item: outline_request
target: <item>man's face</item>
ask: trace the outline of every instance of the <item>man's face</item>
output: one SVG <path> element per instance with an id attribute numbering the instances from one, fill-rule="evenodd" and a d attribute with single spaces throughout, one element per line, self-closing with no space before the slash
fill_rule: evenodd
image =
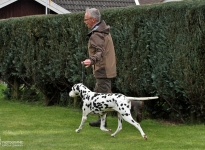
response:
<path id="1" fill-rule="evenodd" d="M 85 13 L 84 18 L 84 22 L 87 26 L 88 28 L 92 28 L 94 24 L 95 26 L 96 23 L 96 19 L 95 18 L 91 18 L 89 14 L 90 13 Z"/>

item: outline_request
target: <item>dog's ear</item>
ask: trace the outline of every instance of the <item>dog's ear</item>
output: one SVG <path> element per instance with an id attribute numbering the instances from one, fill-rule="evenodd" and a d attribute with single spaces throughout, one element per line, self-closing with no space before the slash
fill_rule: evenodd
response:
<path id="1" fill-rule="evenodd" d="M 75 90 L 79 91 L 79 87 L 78 84 L 75 84 L 72 88 L 72 90 L 77 91 Z"/>
<path id="2" fill-rule="evenodd" d="M 77 85 L 76 88 L 76 90 L 80 91 L 80 85 Z"/>

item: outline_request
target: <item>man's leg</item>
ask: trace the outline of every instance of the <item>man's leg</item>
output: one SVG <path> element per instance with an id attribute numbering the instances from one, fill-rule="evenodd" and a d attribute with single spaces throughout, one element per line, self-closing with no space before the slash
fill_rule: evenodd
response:
<path id="1" fill-rule="evenodd" d="M 131 105 L 132 111 L 133 109 L 136 116 L 135 115 L 136 118 L 136 120 L 139 124 L 141 122 L 143 118 L 142 117 L 142 113 L 144 106 L 144 101 L 131 101 Z"/>
<path id="2" fill-rule="evenodd" d="M 96 84 L 94 90 L 94 92 L 101 93 L 112 93 L 111 88 L 111 79 L 105 78 L 101 79 L 96 79 Z M 100 127 L 101 120 L 99 115 L 97 121 L 91 122 L 90 121 L 89 125 L 95 127 Z M 107 126 L 107 123 L 105 123 L 105 126 Z"/>

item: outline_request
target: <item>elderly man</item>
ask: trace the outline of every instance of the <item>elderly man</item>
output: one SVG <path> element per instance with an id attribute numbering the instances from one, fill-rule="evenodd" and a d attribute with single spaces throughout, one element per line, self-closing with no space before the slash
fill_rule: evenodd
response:
<path id="1" fill-rule="evenodd" d="M 84 17 L 84 22 L 90 30 L 88 34 L 89 38 L 88 45 L 89 58 L 84 60 L 83 62 L 86 68 L 87 67 L 92 66 L 94 76 L 96 80 L 96 84 L 94 90 L 95 92 L 102 93 L 111 93 L 111 79 L 115 77 L 116 77 L 116 62 L 114 46 L 110 32 L 110 26 L 106 25 L 105 21 L 101 21 L 101 15 L 98 9 L 94 8 L 88 9 L 90 8 L 87 8 Z M 88 123 L 92 126 L 100 127 L 100 118 L 95 122 Z"/>

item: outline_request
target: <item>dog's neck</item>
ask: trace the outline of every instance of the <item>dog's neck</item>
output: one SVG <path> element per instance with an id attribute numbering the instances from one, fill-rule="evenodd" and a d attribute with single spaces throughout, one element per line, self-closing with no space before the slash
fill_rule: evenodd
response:
<path id="1" fill-rule="evenodd" d="M 87 88 L 86 89 L 80 90 L 80 97 L 83 98 L 86 94 L 87 96 L 87 93 L 93 92 Z"/>

